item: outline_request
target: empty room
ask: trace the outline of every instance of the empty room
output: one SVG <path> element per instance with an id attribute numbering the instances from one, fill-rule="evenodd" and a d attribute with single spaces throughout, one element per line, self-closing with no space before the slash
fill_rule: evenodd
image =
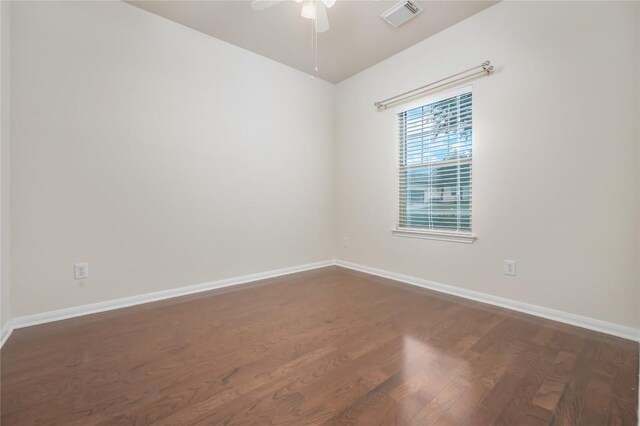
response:
<path id="1" fill-rule="evenodd" d="M 638 425 L 640 314 L 640 1 L 201 0 L 1 1 L 0 6 L 0 425 L 472 425 Z"/>

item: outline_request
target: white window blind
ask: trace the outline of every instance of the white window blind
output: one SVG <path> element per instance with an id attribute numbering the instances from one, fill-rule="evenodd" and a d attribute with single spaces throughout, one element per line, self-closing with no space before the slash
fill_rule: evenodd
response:
<path id="1" fill-rule="evenodd" d="M 472 188 L 472 94 L 469 87 L 458 94 L 424 105 L 403 111 L 398 114 L 399 144 L 399 230 L 433 231 L 471 234 Z"/>

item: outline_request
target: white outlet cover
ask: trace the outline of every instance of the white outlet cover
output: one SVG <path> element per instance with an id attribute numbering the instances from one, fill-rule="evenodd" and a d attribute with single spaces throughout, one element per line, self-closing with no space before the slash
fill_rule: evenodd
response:
<path id="1" fill-rule="evenodd" d="M 516 276 L 516 261 L 514 260 L 504 260 L 504 267 L 503 265 L 504 270 L 504 274 L 510 276 Z"/>
<path id="2" fill-rule="evenodd" d="M 88 278 L 89 271 L 88 270 L 88 263 L 78 263 L 74 264 L 74 277 L 76 280 L 79 279 L 84 279 Z"/>

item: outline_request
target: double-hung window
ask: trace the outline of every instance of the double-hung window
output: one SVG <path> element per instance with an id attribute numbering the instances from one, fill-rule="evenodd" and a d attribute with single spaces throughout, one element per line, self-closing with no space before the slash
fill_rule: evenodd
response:
<path id="1" fill-rule="evenodd" d="M 399 137 L 399 221 L 395 233 L 399 235 L 412 236 L 467 242 L 473 242 L 472 229 L 472 141 L 473 137 L 472 114 L 472 90 L 468 87 L 438 99 L 402 110 L 397 114 Z"/>

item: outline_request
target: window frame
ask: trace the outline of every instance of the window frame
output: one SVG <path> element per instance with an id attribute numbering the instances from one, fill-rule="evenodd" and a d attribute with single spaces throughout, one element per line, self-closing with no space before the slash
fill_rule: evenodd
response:
<path id="1" fill-rule="evenodd" d="M 394 159 L 396 164 L 396 222 L 395 227 L 392 231 L 393 235 L 401 237 L 419 238 L 426 239 L 466 243 L 472 243 L 478 238 L 473 232 L 473 192 L 471 196 L 471 206 L 470 229 L 468 231 L 419 228 L 401 227 L 400 222 L 402 213 L 400 203 L 401 170 L 399 162 L 401 154 L 402 145 L 399 140 L 400 132 L 398 115 L 404 112 L 467 93 L 473 94 L 473 89 L 472 84 L 455 89 L 446 91 L 436 94 L 423 97 L 394 109 L 395 131 L 395 136 L 396 154 Z M 475 147 L 475 134 L 473 122 L 473 118 L 475 114 L 473 98 L 471 108 L 472 114 L 471 157 L 468 163 L 471 164 L 470 173 L 471 188 L 473 188 L 473 163 Z"/>

